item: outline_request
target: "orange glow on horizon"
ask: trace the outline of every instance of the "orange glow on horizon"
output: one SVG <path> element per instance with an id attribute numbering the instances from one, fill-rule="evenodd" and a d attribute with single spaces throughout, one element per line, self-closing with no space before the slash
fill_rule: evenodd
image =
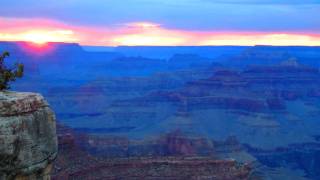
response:
<path id="1" fill-rule="evenodd" d="M 39 19 L 9 19 L 0 17 L 0 41 L 24 41 L 31 42 L 40 47 L 50 42 L 75 42 L 82 45 L 105 46 L 115 46 L 124 45 L 133 46 L 137 45 L 170 46 L 182 46 L 193 45 L 197 46 L 206 45 L 244 45 L 248 46 L 259 45 L 273 45 L 284 46 L 288 45 L 315 46 L 320 46 L 320 34 L 295 33 L 285 32 L 226 32 L 204 31 L 191 31 L 172 29 L 168 29 L 160 24 L 149 22 L 133 22 L 113 27 L 115 28 L 95 27 L 73 26 L 56 21 Z"/>
<path id="2" fill-rule="evenodd" d="M 300 46 L 298 45 L 305 46 L 320 46 L 320 37 L 311 35 L 301 34 L 278 33 L 265 33 L 267 34 L 259 33 L 253 33 L 251 34 L 226 34 L 209 36 L 207 40 L 200 42 L 200 45 L 240 45 L 247 46 L 262 45 L 285 46 L 296 46 L 294 45 Z"/>
<path id="3" fill-rule="evenodd" d="M 17 38 L 22 41 L 25 41 L 35 43 L 33 44 L 43 45 L 49 42 L 70 42 L 75 40 L 71 38 L 68 36 L 73 34 L 73 32 L 72 31 L 62 30 L 49 31 L 47 30 L 32 30 L 34 31 L 30 31 L 23 33 L 19 34 Z"/>
<path id="4" fill-rule="evenodd" d="M 23 40 L 34 43 L 40 45 L 46 44 L 47 43 L 49 38 L 44 34 L 35 32 L 33 33 L 27 33 L 24 35 L 23 36 Z"/>
<path id="5" fill-rule="evenodd" d="M 22 34 L 22 40 L 26 41 L 31 42 L 40 46 L 45 44 L 49 42 L 51 39 L 52 41 L 52 37 L 51 37 L 45 33 L 39 32 L 28 32 L 24 34 Z"/>

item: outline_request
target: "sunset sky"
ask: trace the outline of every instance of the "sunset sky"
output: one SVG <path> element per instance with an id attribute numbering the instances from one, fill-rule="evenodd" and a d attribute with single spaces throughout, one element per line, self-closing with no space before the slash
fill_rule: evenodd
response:
<path id="1" fill-rule="evenodd" d="M 320 0 L 190 0 L 12 0 L 8 1 L 0 0 L 1 5 L 0 18 L 0 41 L 29 41 L 41 44 L 47 42 L 75 42 L 85 45 L 113 46 L 120 45 L 254 45 L 258 44 L 273 45 L 306 45 L 311 46 L 320 45 Z"/>

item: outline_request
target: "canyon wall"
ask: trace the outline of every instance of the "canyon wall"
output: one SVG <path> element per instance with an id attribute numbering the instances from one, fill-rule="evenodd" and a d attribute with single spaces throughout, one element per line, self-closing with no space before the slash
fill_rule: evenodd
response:
<path id="1" fill-rule="evenodd" d="M 48 104 L 41 95 L 32 93 L 0 92 L 0 180 L 18 180 L 28 180 L 34 179 L 41 180 L 50 179 L 50 173 L 53 160 L 56 158 L 58 149 L 57 143 L 55 115 L 50 109 Z"/>

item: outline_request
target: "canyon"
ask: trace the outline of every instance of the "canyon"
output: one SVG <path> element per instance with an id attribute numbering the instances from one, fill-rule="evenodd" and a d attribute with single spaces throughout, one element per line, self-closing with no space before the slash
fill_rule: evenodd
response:
<path id="1" fill-rule="evenodd" d="M 206 164 L 207 169 L 202 176 L 196 172 L 187 176 L 201 177 L 205 179 L 212 168 L 221 162 L 223 168 L 238 167 L 227 173 L 233 175 L 242 173 L 251 178 L 270 179 L 319 179 L 318 167 L 319 137 L 320 133 L 318 127 L 320 111 L 319 63 L 320 53 L 319 47 L 279 47 L 275 46 L 227 47 L 113 47 L 107 52 L 90 52 L 75 44 L 65 44 L 42 56 L 19 50 L 15 58 L 21 59 L 26 65 L 26 77 L 12 85 L 13 90 L 38 92 L 44 95 L 57 115 L 60 154 L 55 163 L 52 177 L 58 179 L 65 178 L 94 177 L 93 171 L 97 169 L 96 178 L 107 176 L 103 172 L 109 172 L 110 178 L 123 175 L 115 168 L 113 174 L 107 170 L 112 162 L 123 168 L 132 176 L 143 175 L 142 171 L 149 177 L 158 177 L 147 168 L 156 166 L 163 167 L 161 173 L 168 172 L 171 177 L 180 177 L 167 169 L 178 168 L 177 172 L 186 171 L 195 163 Z M 130 166 L 141 167 L 141 171 L 131 170 Z M 179 173 L 181 178 L 187 174 Z M 186 166 L 179 166 L 184 161 Z M 164 165 L 165 160 L 170 164 Z"/>

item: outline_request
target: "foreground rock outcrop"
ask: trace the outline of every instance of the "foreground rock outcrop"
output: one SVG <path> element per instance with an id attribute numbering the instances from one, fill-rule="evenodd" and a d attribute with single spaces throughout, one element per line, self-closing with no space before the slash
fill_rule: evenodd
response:
<path id="1" fill-rule="evenodd" d="M 0 180 L 21 179 L 25 180 L 32 179 L 50 179 L 51 163 L 56 158 L 58 149 L 57 142 L 55 117 L 48 104 L 41 95 L 32 93 L 0 92 Z"/>

